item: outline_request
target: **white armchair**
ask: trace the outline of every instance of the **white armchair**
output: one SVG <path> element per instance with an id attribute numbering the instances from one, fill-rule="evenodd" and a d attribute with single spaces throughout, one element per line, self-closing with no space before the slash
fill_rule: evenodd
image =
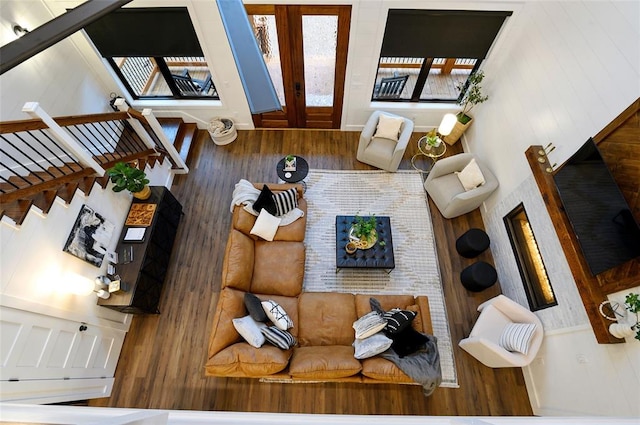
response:
<path id="1" fill-rule="evenodd" d="M 478 161 L 476 161 L 485 179 L 485 183 L 473 189 L 466 191 L 455 172 L 460 172 L 475 156 L 469 153 L 461 153 L 438 160 L 433 166 L 426 179 L 424 185 L 425 189 L 445 218 L 453 218 L 467 213 L 479 207 L 499 186 L 498 181 L 488 168 Z"/>
<path id="2" fill-rule="evenodd" d="M 398 167 L 407 147 L 414 126 L 413 122 L 409 119 L 385 112 L 375 111 L 368 120 L 360 136 L 357 154 L 357 159 L 362 162 L 389 171 L 397 171 Z M 374 137 L 378 123 L 381 114 L 395 118 L 402 118 L 403 122 L 399 134 L 397 142 L 391 139 L 380 137 Z"/>
<path id="3" fill-rule="evenodd" d="M 478 307 L 480 314 L 469 336 L 459 342 L 459 346 L 485 365 L 492 368 L 513 367 L 523 367 L 531 363 L 535 357 L 541 345 L 544 333 L 542 324 L 536 315 L 524 307 L 503 295 L 500 295 L 485 302 Z M 526 355 L 521 353 L 508 351 L 499 344 L 504 328 L 511 323 L 533 323 L 537 325 L 529 342 L 529 347 Z"/>

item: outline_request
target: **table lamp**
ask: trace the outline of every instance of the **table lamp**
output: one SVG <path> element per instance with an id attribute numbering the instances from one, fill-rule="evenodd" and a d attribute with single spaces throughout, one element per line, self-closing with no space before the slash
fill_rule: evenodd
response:
<path id="1" fill-rule="evenodd" d="M 451 113 L 447 113 L 443 118 L 438 128 L 438 133 L 442 136 L 448 136 L 452 131 L 457 121 L 456 115 Z"/>

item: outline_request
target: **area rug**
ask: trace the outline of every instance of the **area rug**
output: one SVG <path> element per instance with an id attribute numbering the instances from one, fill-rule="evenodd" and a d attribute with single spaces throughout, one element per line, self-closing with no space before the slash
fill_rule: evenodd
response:
<path id="1" fill-rule="evenodd" d="M 395 173 L 380 171 L 340 171 L 315 169 L 310 171 L 306 179 L 307 190 L 304 196 L 308 203 L 307 231 L 305 239 L 306 255 L 304 290 L 311 292 L 341 292 L 367 294 L 399 294 L 424 295 L 428 296 L 434 335 L 438 338 L 442 373 L 442 387 L 458 388 L 457 375 L 438 264 L 437 254 L 428 204 L 421 174 L 413 171 L 399 171 Z M 381 270 L 343 269 L 336 274 L 335 259 L 335 215 L 357 215 L 390 216 L 396 269 L 389 273 Z"/>

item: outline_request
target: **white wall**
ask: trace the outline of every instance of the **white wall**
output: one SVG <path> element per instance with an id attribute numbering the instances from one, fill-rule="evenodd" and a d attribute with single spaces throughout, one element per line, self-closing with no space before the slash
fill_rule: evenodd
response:
<path id="1" fill-rule="evenodd" d="M 550 155 L 551 162 L 561 164 L 590 137 L 599 131 L 640 96 L 640 3 L 615 1 L 526 2 L 498 56 L 489 60 L 484 68 L 487 75 L 485 87 L 491 99 L 474 111 L 476 122 L 466 134 L 469 150 L 477 154 L 497 174 L 501 187 L 483 208 L 483 217 L 491 240 L 501 286 L 505 294 L 526 306 L 527 302 L 502 217 L 523 201 L 560 305 L 537 312 L 545 327 L 546 337 L 537 359 L 524 371 L 535 415 L 619 415 L 640 416 L 637 394 L 640 378 L 637 368 L 640 342 L 629 338 L 626 344 L 606 345 L 597 344 L 558 239 L 524 154 L 529 145 L 553 143 L 557 148 Z"/>

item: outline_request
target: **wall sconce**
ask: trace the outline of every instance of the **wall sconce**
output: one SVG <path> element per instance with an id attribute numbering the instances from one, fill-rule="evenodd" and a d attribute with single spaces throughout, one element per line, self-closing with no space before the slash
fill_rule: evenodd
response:
<path id="1" fill-rule="evenodd" d="M 14 34 L 18 37 L 21 37 L 28 33 L 29 31 L 28 29 L 21 26 L 21 25 L 16 24 L 13 26 L 13 30 Z"/>
<path id="2" fill-rule="evenodd" d="M 438 128 L 438 133 L 443 136 L 448 136 L 452 131 L 457 121 L 457 119 L 455 115 L 451 113 L 447 113 L 443 118 Z"/>

